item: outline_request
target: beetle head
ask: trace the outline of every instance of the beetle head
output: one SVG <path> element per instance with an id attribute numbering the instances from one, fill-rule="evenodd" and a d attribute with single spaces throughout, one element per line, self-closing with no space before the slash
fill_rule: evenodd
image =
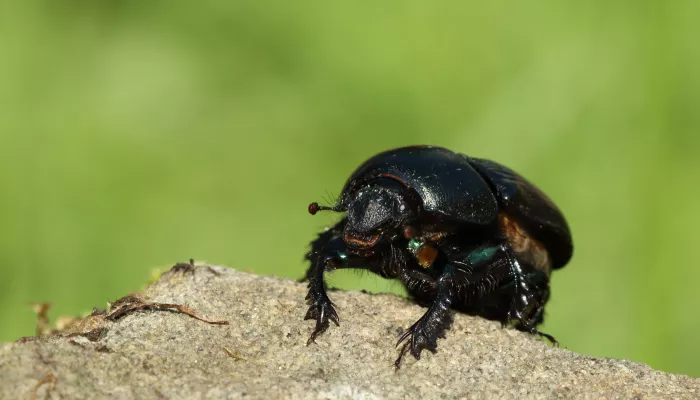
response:
<path id="1" fill-rule="evenodd" d="M 333 207 L 320 206 L 316 203 L 311 203 L 308 210 L 312 215 L 321 210 L 327 210 L 339 212 L 347 211 L 347 220 L 344 232 L 344 240 L 349 248 L 365 255 L 372 253 L 371 249 L 381 242 L 384 237 L 392 238 L 397 234 L 402 234 L 398 228 L 403 226 L 405 222 L 412 218 L 414 213 L 404 197 L 402 187 L 395 181 L 382 179 L 358 191 L 351 197 Z"/>
<path id="2" fill-rule="evenodd" d="M 373 186 L 359 192 L 353 201 L 349 204 L 345 232 L 345 241 L 350 248 L 371 248 L 377 243 L 383 234 L 395 227 L 402 218 L 402 212 L 406 207 L 400 195 L 395 191 L 376 186 Z"/>

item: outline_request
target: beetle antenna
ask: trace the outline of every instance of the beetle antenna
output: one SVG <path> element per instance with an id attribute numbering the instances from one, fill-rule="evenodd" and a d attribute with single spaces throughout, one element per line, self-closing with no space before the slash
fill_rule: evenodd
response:
<path id="1" fill-rule="evenodd" d="M 337 211 L 336 207 L 321 206 L 316 202 L 312 202 L 308 207 L 308 211 L 311 215 L 315 215 L 318 211 Z"/>

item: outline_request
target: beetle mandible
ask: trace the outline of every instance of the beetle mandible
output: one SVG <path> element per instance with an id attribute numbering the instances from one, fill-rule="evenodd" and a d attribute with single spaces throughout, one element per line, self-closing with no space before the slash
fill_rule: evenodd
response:
<path id="1" fill-rule="evenodd" d="M 400 280 L 412 298 L 428 308 L 424 315 L 400 337 L 397 346 L 403 344 L 395 364 L 398 369 L 403 357 L 408 351 L 418 360 L 423 349 L 435 352 L 438 340 L 451 323 L 450 309 L 499 321 L 522 331 L 542 336 L 556 343 L 553 337 L 536 329 L 543 320 L 544 308 L 549 296 L 550 272 L 567 264 L 573 254 L 573 243 L 568 225 L 559 209 L 541 190 L 511 169 L 492 161 L 471 157 L 436 146 L 409 146 L 381 152 L 360 165 L 347 181 L 336 203 L 331 206 L 309 205 L 308 211 L 313 214 L 323 210 L 346 213 L 336 225 L 319 234 L 305 258 L 311 262 L 304 279 L 309 281 L 307 300 L 310 305 L 305 318 L 317 322 L 307 344 L 311 343 L 328 328 L 330 320 L 339 326 L 339 318 L 326 292 L 324 273 L 335 269 L 346 268 L 366 269 L 385 278 Z"/>

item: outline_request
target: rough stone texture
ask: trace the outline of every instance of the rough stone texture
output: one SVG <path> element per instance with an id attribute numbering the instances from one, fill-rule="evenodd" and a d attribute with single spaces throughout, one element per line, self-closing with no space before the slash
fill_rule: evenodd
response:
<path id="1" fill-rule="evenodd" d="M 622 360 L 594 358 L 551 347 L 529 335 L 503 328 L 497 323 L 458 314 L 446 340 L 440 340 L 437 354 L 425 353 L 419 362 L 408 356 L 398 373 L 392 367 L 398 351 L 393 346 L 402 330 L 420 317 L 424 310 L 399 297 L 335 291 L 331 294 L 341 318 L 341 327 L 331 326 L 315 345 L 305 346 L 313 324 L 304 320 L 306 285 L 271 277 L 259 276 L 224 268 L 199 266 L 193 271 L 168 272 L 138 296 L 148 301 L 183 304 L 206 317 L 228 319 L 231 325 L 211 325 L 180 313 L 164 311 L 139 311 L 113 322 L 100 315 L 89 316 L 76 327 L 58 334 L 0 345 L 0 398 L 62 398 L 81 399 L 202 398 L 379 399 L 484 398 L 700 398 L 700 379 L 655 371 L 644 365 Z"/>

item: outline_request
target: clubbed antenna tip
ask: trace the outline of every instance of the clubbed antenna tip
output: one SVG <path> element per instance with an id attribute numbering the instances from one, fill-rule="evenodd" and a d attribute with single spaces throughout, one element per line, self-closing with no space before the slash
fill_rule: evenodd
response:
<path id="1" fill-rule="evenodd" d="M 326 210 L 330 211 L 334 211 L 336 209 L 333 207 L 321 206 L 316 202 L 312 202 L 308 207 L 308 211 L 311 215 L 315 215 L 318 211 L 326 211 Z"/>

